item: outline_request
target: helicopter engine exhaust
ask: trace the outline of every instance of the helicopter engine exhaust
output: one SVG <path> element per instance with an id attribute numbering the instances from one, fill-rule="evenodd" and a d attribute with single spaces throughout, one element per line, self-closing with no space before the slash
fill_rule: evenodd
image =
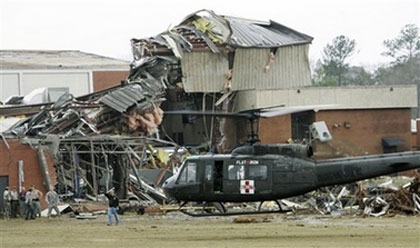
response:
<path id="1" fill-rule="evenodd" d="M 254 156 L 271 154 L 287 156 L 304 159 L 309 158 L 313 156 L 313 149 L 311 145 L 293 144 L 283 144 L 265 145 L 261 145 L 257 144 L 252 146 L 239 147 L 233 150 L 232 153 L 233 156 L 238 155 L 256 155 Z"/>

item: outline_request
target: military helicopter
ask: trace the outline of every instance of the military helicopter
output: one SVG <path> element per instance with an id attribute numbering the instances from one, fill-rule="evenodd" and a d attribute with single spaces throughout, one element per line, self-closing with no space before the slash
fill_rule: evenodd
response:
<path id="1" fill-rule="evenodd" d="M 420 152 L 405 152 L 389 154 L 364 156 L 316 161 L 311 158 L 313 153 L 310 145 L 294 144 L 278 144 L 266 145 L 258 144 L 258 136 L 252 128 L 254 121 L 264 115 L 260 111 L 256 113 L 225 113 L 224 116 L 245 117 L 249 119 L 251 123 L 250 145 L 236 148 L 229 154 L 212 154 L 193 156 L 186 159 L 181 166 L 179 173 L 166 180 L 163 185 L 163 190 L 167 195 L 181 203 L 180 210 L 185 213 L 194 216 L 228 215 L 247 214 L 256 212 L 228 212 L 224 204 L 228 202 L 260 202 L 260 207 L 264 201 L 275 201 L 278 206 L 278 212 L 283 212 L 281 205 L 278 200 L 303 194 L 322 187 L 348 183 L 403 171 L 420 168 Z M 321 122 L 311 125 L 310 130 L 313 140 L 326 141 L 330 140 L 331 136 L 325 124 Z M 203 203 L 203 212 L 199 213 L 182 209 L 189 202 L 196 202 Z M 269 113 L 265 116 L 272 116 L 279 115 L 278 113 Z M 177 110 L 177 114 L 191 114 L 191 112 L 185 113 Z M 217 210 L 218 212 L 211 211 L 210 206 Z"/>

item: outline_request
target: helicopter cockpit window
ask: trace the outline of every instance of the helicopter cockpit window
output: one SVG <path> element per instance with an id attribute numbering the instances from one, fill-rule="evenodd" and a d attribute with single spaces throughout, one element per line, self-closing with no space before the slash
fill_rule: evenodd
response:
<path id="1" fill-rule="evenodd" d="M 244 180 L 245 178 L 245 167 L 242 165 L 229 165 L 228 168 L 228 179 L 231 180 Z"/>
<path id="2" fill-rule="evenodd" d="M 196 163 L 188 163 L 182 171 L 179 180 L 179 182 L 196 182 L 196 174 L 197 168 Z"/>
<path id="3" fill-rule="evenodd" d="M 249 169 L 249 178 L 255 180 L 266 180 L 267 178 L 267 166 L 265 165 L 256 165 L 254 166 L 250 166 Z"/>

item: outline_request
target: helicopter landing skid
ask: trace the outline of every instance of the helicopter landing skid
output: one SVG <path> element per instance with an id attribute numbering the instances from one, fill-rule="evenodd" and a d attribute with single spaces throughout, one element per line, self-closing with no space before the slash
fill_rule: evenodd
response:
<path id="1" fill-rule="evenodd" d="M 180 206 L 179 211 L 187 215 L 194 217 L 200 217 L 223 216 L 247 215 L 263 214 L 284 213 L 292 211 L 290 210 L 283 210 L 279 202 L 275 201 L 280 209 L 276 210 L 272 210 L 262 211 L 261 209 L 263 202 L 261 202 L 259 206 L 257 211 L 232 211 L 228 212 L 226 208 L 222 203 L 218 202 L 207 203 L 200 208 L 188 209 L 182 208 L 189 202 L 185 202 Z M 200 210 L 201 212 L 196 211 Z"/>

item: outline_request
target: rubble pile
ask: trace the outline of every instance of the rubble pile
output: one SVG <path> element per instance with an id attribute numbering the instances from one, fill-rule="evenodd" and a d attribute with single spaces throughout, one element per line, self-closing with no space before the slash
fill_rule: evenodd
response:
<path id="1" fill-rule="evenodd" d="M 133 63 L 128 78 L 120 85 L 112 88 L 76 98 L 69 94 L 64 94 L 55 103 L 43 105 L 39 112 L 18 122 L 13 126 L 1 134 L 4 139 L 13 138 L 19 138 L 23 143 L 27 143 L 41 151 L 47 148 L 55 158 L 56 180 L 51 180 L 48 176 L 44 177 L 44 184 L 48 189 L 52 181 L 57 181 L 56 191 L 70 200 L 82 198 L 87 200 L 100 201 L 100 195 L 113 187 L 121 199 L 161 203 L 167 197 L 156 188 L 172 164 L 168 159 L 161 161 L 155 158 L 154 153 L 161 150 L 152 147 L 175 147 L 176 144 L 159 139 L 156 128 L 162 123 L 163 112 L 160 106 L 165 99 L 165 95 L 168 73 L 165 69 L 171 60 L 163 58 L 156 57 L 142 59 Z M 156 184 L 146 183 L 146 178 L 139 173 L 141 168 L 157 168 L 160 173 Z M 42 175 L 50 175 L 44 165 L 41 169 Z"/>
<path id="2" fill-rule="evenodd" d="M 372 180 L 368 180 L 357 183 L 339 186 L 329 187 L 325 187 L 302 196 L 295 197 L 280 202 L 286 209 L 292 209 L 296 212 L 303 213 L 305 212 L 314 213 L 338 215 L 353 214 L 359 214 L 363 216 L 372 216 L 376 217 L 385 215 L 402 214 L 420 214 L 420 173 L 413 178 L 397 177 L 388 180 L 384 183 L 375 184 Z M 395 186 L 392 180 L 399 180 L 410 181 L 399 187 Z"/>
<path id="3" fill-rule="evenodd" d="M 363 203 L 361 204 L 364 208 L 363 215 L 370 216 L 380 216 L 388 213 L 390 214 L 394 213 L 409 214 L 420 214 L 420 177 L 418 174 L 412 181 L 398 188 L 393 185 L 391 180 L 386 183 L 374 188 L 366 190 L 362 190 L 361 195 L 367 195 L 361 199 Z"/>
<path id="4" fill-rule="evenodd" d="M 163 112 L 159 107 L 164 98 L 163 97 L 164 92 L 160 82 L 145 81 L 141 84 L 137 83 L 128 84 L 112 90 L 103 96 L 93 95 L 90 100 L 84 101 L 77 100 L 71 94 L 66 94 L 60 97 L 58 101 L 50 106 L 46 106 L 38 113 L 17 123 L 10 129 L 2 133 L 7 137 L 14 137 L 21 138 L 25 136 L 28 137 L 45 138 L 49 135 L 57 135 L 61 138 L 74 137 L 81 137 L 92 136 L 102 134 L 119 134 L 146 135 L 152 132 L 156 132 L 156 128 L 162 121 Z"/>

